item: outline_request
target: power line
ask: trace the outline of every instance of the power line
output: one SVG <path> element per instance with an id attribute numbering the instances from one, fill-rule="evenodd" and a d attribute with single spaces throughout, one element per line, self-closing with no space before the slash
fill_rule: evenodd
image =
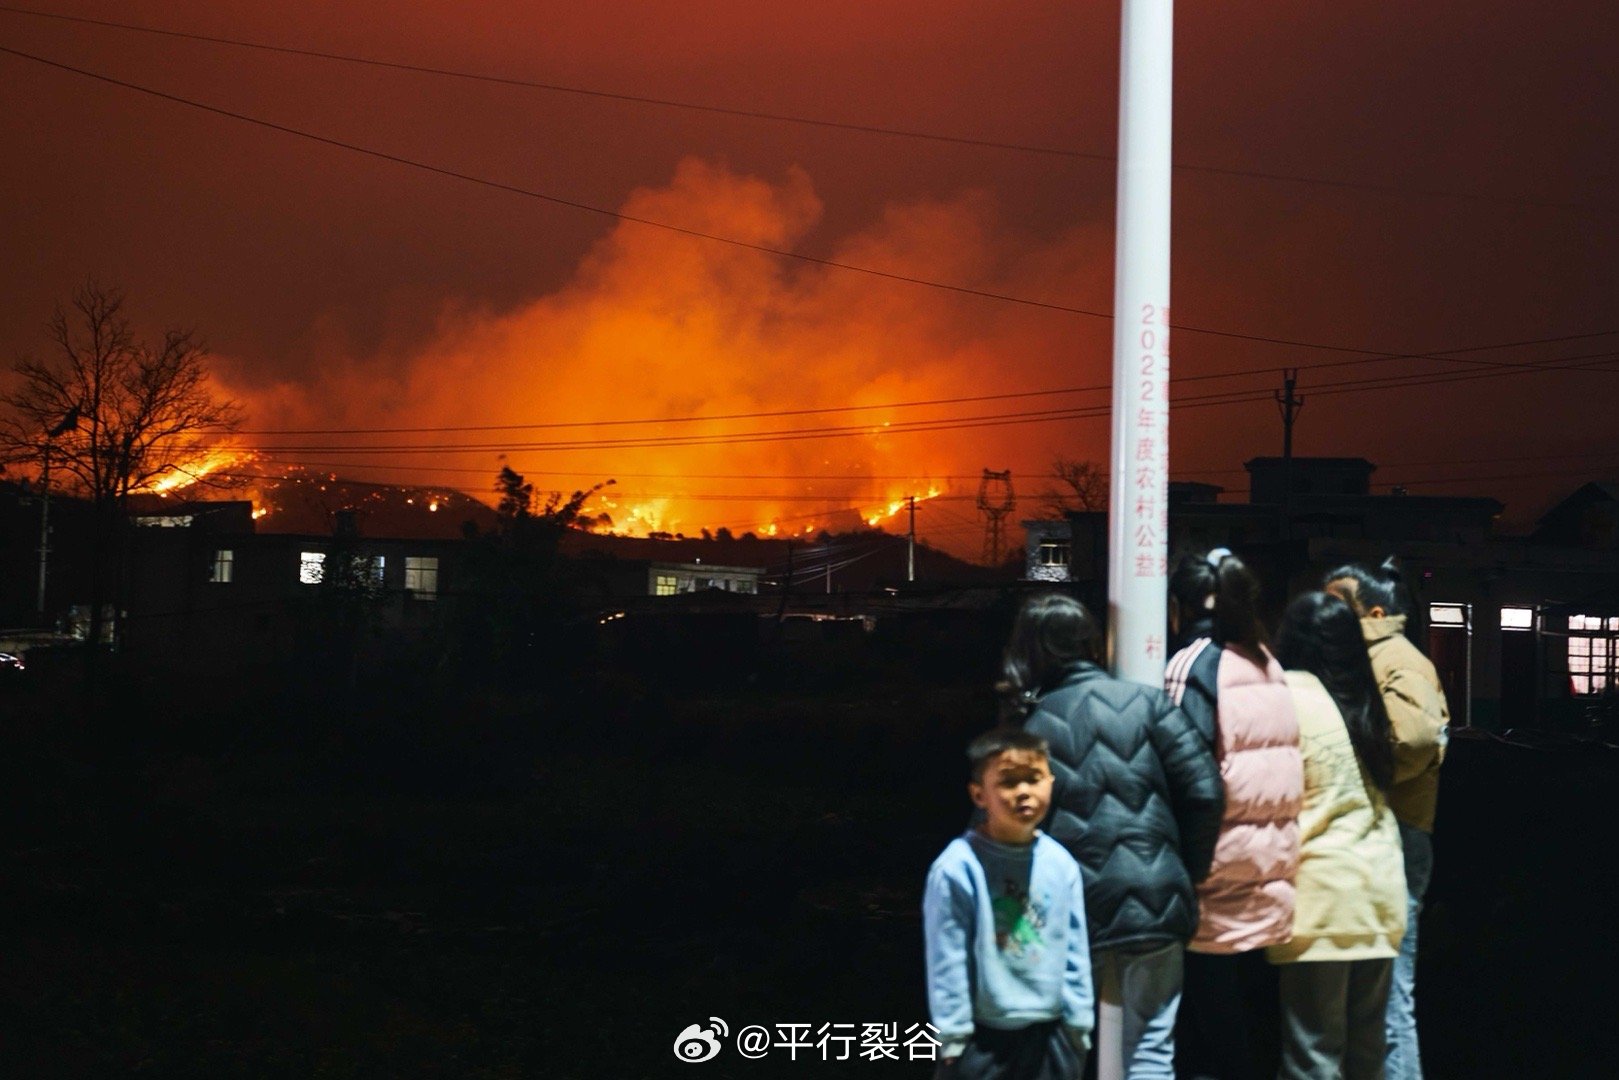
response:
<path id="1" fill-rule="evenodd" d="M 1109 391 L 1112 385 L 1104 383 L 1082 386 L 907 401 L 707 415 L 478 425 L 447 425 L 404 427 L 277 429 L 237 429 L 234 434 L 264 436 L 297 435 L 406 434 L 527 430 L 696 423 L 922 407 Z M 1172 384 L 1250 377 L 1290 370 L 1316 370 L 1394 361 L 1427 360 L 1500 368 L 1541 368 L 1541 363 L 1465 359 L 1461 354 L 1557 343 L 1615 335 L 1618 331 L 1601 331 L 1466 347 L 1427 353 L 1376 354 L 1362 358 L 1295 367 L 1284 366 L 1173 377 Z"/>
<path id="2" fill-rule="evenodd" d="M 292 452 L 301 453 L 404 453 L 427 452 L 482 453 L 513 453 L 539 450 L 680 447 L 722 445 L 858 435 L 881 435 L 972 428 L 1014 422 L 1031 422 L 1104 414 L 1108 406 L 1098 405 L 1073 409 L 1031 410 L 934 420 L 903 421 L 877 425 L 869 424 L 762 430 L 701 435 L 641 436 L 626 438 L 539 443 L 324 444 L 251 445 L 243 448 L 259 453 Z"/>
<path id="3" fill-rule="evenodd" d="M 1112 314 L 960 285 L 944 283 L 815 256 L 634 215 L 439 166 L 256 117 L 53 60 L 2 45 L 0 52 L 121 88 L 340 149 L 462 181 L 606 217 L 816 265 L 983 298 L 1110 320 Z"/>
<path id="4" fill-rule="evenodd" d="M 1094 392 L 1109 389 L 1106 385 L 1086 386 L 884 403 L 745 412 L 696 416 L 683 416 L 630 419 L 606 419 L 485 425 L 354 428 L 237 430 L 237 434 L 262 436 L 275 435 L 419 434 L 432 433 L 557 429 L 569 428 L 701 423 L 733 420 L 801 416 L 922 407 Z"/>
<path id="5" fill-rule="evenodd" d="M 544 476 L 573 477 L 589 473 L 611 474 L 616 478 L 674 480 L 706 479 L 795 480 L 822 481 L 894 481 L 915 484 L 929 484 L 939 481 L 978 479 L 978 474 L 940 474 L 924 477 L 908 474 L 798 474 L 776 473 L 739 474 L 689 473 L 628 473 L 611 469 L 533 470 L 524 468 L 518 471 L 525 477 Z M 363 468 L 416 471 L 426 471 L 495 476 L 498 470 L 483 467 L 412 465 L 377 463 L 364 463 Z M 283 461 L 284 466 L 322 469 L 353 467 L 354 462 Z M 272 478 L 313 482 L 322 481 L 321 476 L 277 476 Z M 1017 473 L 1016 479 L 1038 479 L 1047 475 L 1038 473 Z"/>
<path id="6" fill-rule="evenodd" d="M 1606 451 L 1579 451 L 1557 454 L 1527 455 L 1500 457 L 1432 459 L 1416 461 L 1388 461 L 1375 463 L 1378 470 L 1416 467 L 1506 463 L 1619 457 L 1619 450 Z M 1248 471 L 1243 468 L 1225 469 L 1198 469 L 1176 470 L 1181 476 L 1234 475 L 1244 475 Z"/>
<path id="7" fill-rule="evenodd" d="M 438 175 L 606 217 L 811 264 L 949 292 L 1112 321 L 1112 313 L 912 276 L 774 247 L 613 210 L 370 148 L 173 94 L 1 45 L 0 52 L 93 80 L 285 134 Z M 1397 355 L 1373 350 L 1171 323 L 1172 330 L 1236 340 L 1381 357 Z"/>
<path id="8" fill-rule="evenodd" d="M 978 148 L 1105 163 L 1117 162 L 1114 154 L 1043 145 L 973 137 L 664 98 L 367 57 L 157 27 L 0 5 L 0 12 L 245 49 L 511 87 L 756 120 Z M 1574 202 L 1436 188 L 1421 188 L 1175 161 L 1172 166 L 1176 171 L 1402 195 L 1503 203 L 1585 212 L 1613 213 L 1619 208 Z"/>
<path id="9" fill-rule="evenodd" d="M 1580 460 L 1586 464 L 1539 472 L 1506 474 L 1429 477 L 1397 480 L 1380 479 L 1378 483 L 1423 484 L 1565 475 L 1591 471 L 1591 465 L 1601 468 L 1610 459 L 1619 457 L 1618 450 L 1606 452 L 1575 452 L 1566 454 L 1463 458 L 1443 460 L 1393 461 L 1377 464 L 1380 470 L 1565 460 Z M 614 500 L 667 499 L 690 501 L 841 501 L 851 497 L 847 492 L 838 494 L 763 492 L 697 492 L 681 490 L 627 492 L 615 490 L 604 495 Z M 317 477 L 289 477 L 272 474 L 216 471 L 205 477 L 248 482 L 271 480 L 299 484 L 332 483 Z M 980 529 L 981 525 L 949 510 L 943 503 L 971 501 L 973 495 L 941 493 L 917 500 L 918 510 L 930 507 L 963 522 L 965 527 Z M 1181 476 L 1245 473 L 1243 469 L 1220 470 L 1175 470 Z M 757 475 L 721 476 L 710 474 L 707 479 L 790 479 L 794 477 Z M 871 495 L 872 502 L 887 503 L 893 500 L 887 493 Z M 840 507 L 828 512 L 863 513 L 859 507 Z M 648 478 L 684 480 L 691 477 L 660 475 Z M 1044 474 L 1016 474 L 1038 479 Z M 963 475 L 960 479 L 978 479 Z"/>
<path id="10" fill-rule="evenodd" d="M 1428 486 L 1441 484 L 1491 482 L 1575 475 L 1593 476 L 1596 472 L 1589 468 L 1568 468 L 1556 470 L 1548 470 L 1525 473 L 1465 476 L 1461 477 L 1435 477 L 1381 481 L 1396 486 Z"/>
<path id="11" fill-rule="evenodd" d="M 903 421 L 878 426 L 850 425 L 682 436 L 658 436 L 545 443 L 316 445 L 304 444 L 244 447 L 259 454 L 294 453 L 382 454 L 427 453 L 512 453 L 565 450 L 658 448 L 718 446 L 864 435 L 890 435 L 959 430 L 1019 423 L 1036 423 L 1092 418 L 1109 414 L 1110 404 L 1065 409 L 1033 410 L 933 420 Z M 1566 371 L 1611 373 L 1617 369 L 1570 366 L 1575 361 L 1615 356 L 1609 352 L 1565 358 L 1535 365 L 1456 373 L 1382 377 L 1329 383 L 1309 388 L 1312 394 L 1327 395 L 1407 388 L 1525 374 Z M 1271 399 L 1270 390 L 1228 391 L 1171 401 L 1170 408 L 1192 408 L 1238 404 Z"/>

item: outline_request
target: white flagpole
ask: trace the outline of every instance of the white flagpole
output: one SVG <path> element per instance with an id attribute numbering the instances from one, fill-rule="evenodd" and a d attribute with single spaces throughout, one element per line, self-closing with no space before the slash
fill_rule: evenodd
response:
<path id="1" fill-rule="evenodd" d="M 1111 671 L 1122 679 L 1162 686 L 1166 656 L 1167 504 L 1173 0 L 1122 0 L 1116 250 L 1109 572 L 1109 655 Z M 1099 1006 L 1097 1044 L 1099 1080 L 1124 1080 L 1122 1001 L 1116 976 L 1097 988 Z"/>
<path id="2" fill-rule="evenodd" d="M 1165 663 L 1167 548 L 1167 463 L 1169 356 L 1170 194 L 1173 10 L 1171 0 L 1123 0 L 1117 206 L 1109 580 L 1110 667 L 1118 677 L 1161 686 Z"/>

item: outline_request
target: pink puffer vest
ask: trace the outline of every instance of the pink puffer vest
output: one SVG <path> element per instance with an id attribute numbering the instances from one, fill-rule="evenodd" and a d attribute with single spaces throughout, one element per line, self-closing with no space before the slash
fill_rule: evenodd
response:
<path id="1" fill-rule="evenodd" d="M 1244 650 L 1226 647 L 1220 657 L 1217 676 L 1216 750 L 1227 799 L 1213 865 L 1207 878 L 1197 887 L 1201 920 L 1189 948 L 1202 953 L 1233 954 L 1284 942 L 1291 938 L 1300 847 L 1298 820 L 1303 796 L 1303 773 L 1294 703 L 1279 663 L 1265 650 L 1260 658 Z"/>

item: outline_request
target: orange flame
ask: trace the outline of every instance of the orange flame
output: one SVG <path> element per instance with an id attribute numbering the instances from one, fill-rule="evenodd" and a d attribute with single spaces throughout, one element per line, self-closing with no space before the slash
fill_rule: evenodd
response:
<path id="1" fill-rule="evenodd" d="M 210 478 L 222 479 L 220 471 L 252 461 L 253 455 L 228 446 L 200 449 L 180 463 L 170 465 L 165 472 L 141 489 L 142 493 L 165 497 L 188 488 Z"/>
<path id="2" fill-rule="evenodd" d="M 250 402 L 253 426 L 289 432 L 256 440 L 267 468 L 339 466 L 349 480 L 435 485 L 443 507 L 448 474 L 464 492 L 493 505 L 495 473 L 506 464 L 541 492 L 581 490 L 612 476 L 620 485 L 587 502 L 584 516 L 607 515 L 595 528 L 634 535 L 718 530 L 786 538 L 902 523 L 909 497 L 938 499 L 952 477 L 975 478 L 985 466 L 1044 474 L 1054 457 L 1104 458 L 1106 423 L 1082 418 L 1030 427 L 1021 416 L 1103 403 L 1102 395 L 999 400 L 1005 391 L 1055 392 L 1107 370 L 1107 338 L 1099 329 L 1078 340 L 1070 317 L 965 300 L 947 292 L 782 261 L 757 250 L 717 245 L 624 222 L 598 240 L 567 284 L 498 313 L 447 305 L 432 336 L 409 355 L 325 356 L 314 382 L 228 387 L 234 397 Z M 880 219 L 854 233 L 820 238 L 829 258 L 1018 296 L 1080 295 L 1106 281 L 1108 240 L 1103 228 L 1038 239 L 1003 229 L 988 196 L 970 195 L 887 207 Z M 688 159 L 667 185 L 634 191 L 622 208 L 629 216 L 677 221 L 769 248 L 792 248 L 822 224 L 822 201 L 801 169 L 771 181 Z M 974 522 L 941 506 L 918 516 L 919 538 L 964 552 L 978 548 Z"/>

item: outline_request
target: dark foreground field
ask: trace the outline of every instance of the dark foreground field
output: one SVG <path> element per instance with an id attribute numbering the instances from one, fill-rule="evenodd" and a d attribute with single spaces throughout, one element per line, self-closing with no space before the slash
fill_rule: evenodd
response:
<path id="1" fill-rule="evenodd" d="M 885 690 L 808 692 L 798 687 L 657 695 L 607 686 L 541 704 L 520 695 L 484 696 L 456 705 L 361 711 L 260 698 L 222 710 L 168 688 L 94 719 L 51 714 L 61 707 L 14 701 L 3 715 L 7 826 L 0 909 L 10 913 L 0 965 L 0 1072 L 7 1076 L 358 1077 L 927 1076 L 926 1067 L 824 1062 L 821 1050 L 746 1063 L 730 1047 L 705 1065 L 676 1063 L 672 1040 L 686 1025 L 718 1016 L 731 1024 L 913 1023 L 923 1019 L 918 891 L 927 863 L 964 820 L 959 747 L 989 712 L 983 691 L 902 681 Z M 1425 919 L 1419 995 L 1428 1074 L 1435 1078 L 1613 1076 L 1619 1025 L 1619 859 L 1612 840 L 1619 753 L 1593 748 L 1534 750 L 1458 738 L 1446 770 L 1431 908 Z"/>

